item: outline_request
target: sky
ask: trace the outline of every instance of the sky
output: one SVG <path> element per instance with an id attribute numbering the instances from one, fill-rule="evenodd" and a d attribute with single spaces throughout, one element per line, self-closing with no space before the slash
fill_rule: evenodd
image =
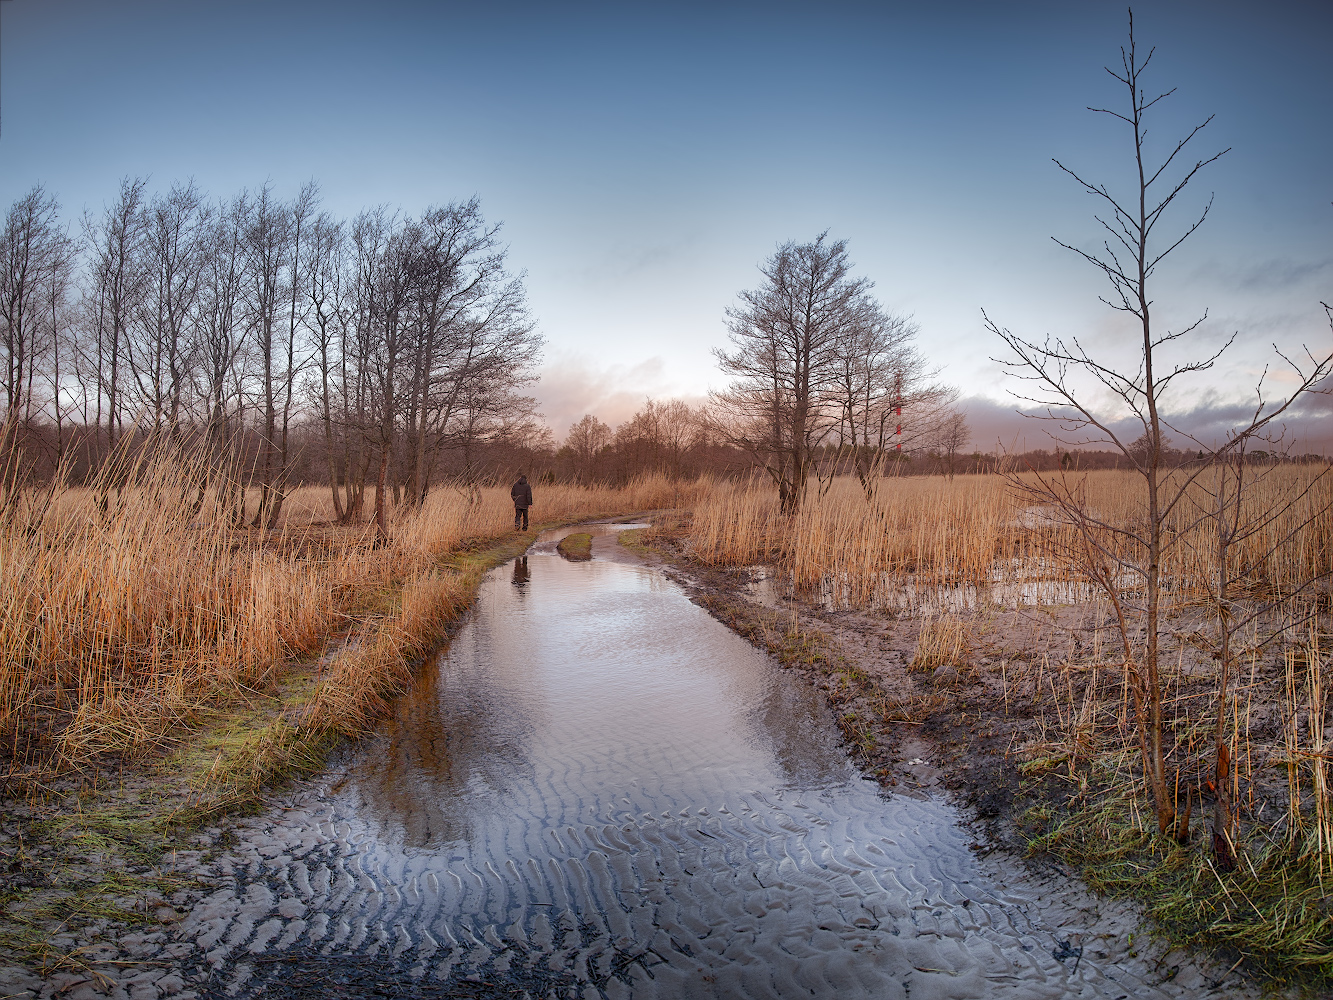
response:
<path id="1" fill-rule="evenodd" d="M 1017 416 L 1000 344 L 982 318 L 1033 339 L 1070 335 L 1123 363 L 1134 331 L 1098 301 L 1105 280 L 1051 238 L 1093 251 L 1099 243 L 1094 201 L 1053 164 L 1053 157 L 1121 192 L 1133 176 L 1126 127 L 1086 107 L 1123 105 L 1123 89 L 1106 74 L 1126 39 L 1127 11 L 1120 3 L 493 3 L 8 0 L 0 4 L 0 202 L 7 206 L 41 181 L 72 219 L 111 200 L 122 176 L 149 176 L 154 190 L 189 177 L 217 197 L 270 182 L 285 197 L 314 177 L 330 210 L 347 215 L 383 202 L 411 212 L 477 195 L 488 220 L 501 221 L 512 267 L 525 272 L 532 311 L 547 342 L 537 400 L 557 438 L 586 411 L 615 426 L 650 397 L 700 398 L 725 384 L 711 352 L 727 345 L 724 312 L 779 243 L 829 234 L 848 241 L 850 256 L 886 307 L 918 323 L 921 349 L 962 394 L 978 449 L 1050 447 L 1041 424 Z M 1208 222 L 1167 261 L 1156 278 L 1154 316 L 1163 329 L 1208 317 L 1172 355 L 1185 361 L 1236 335 L 1222 362 L 1167 401 L 1181 425 L 1216 435 L 1248 404 L 1267 363 L 1270 394 L 1291 383 L 1273 344 L 1291 356 L 1333 349 L 1321 300 L 1333 303 L 1333 3 L 1159 0 L 1134 12 L 1139 47 L 1156 46 L 1148 85 L 1176 92 L 1159 106 L 1148 137 L 1152 153 L 1214 114 L 1191 148 L 1197 158 L 1230 148 L 1188 188 L 1170 225 L 1185 227 L 1212 197 Z M 1333 452 L 1333 414 L 1326 397 L 1306 405 L 1289 424 L 1300 449 Z"/>

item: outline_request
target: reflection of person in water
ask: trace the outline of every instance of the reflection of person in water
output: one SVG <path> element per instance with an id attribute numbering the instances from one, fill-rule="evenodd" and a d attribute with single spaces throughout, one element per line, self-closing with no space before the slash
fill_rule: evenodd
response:
<path id="1" fill-rule="evenodd" d="M 530 578 L 527 555 L 518 557 L 514 560 L 513 571 L 513 585 L 521 587 L 526 585 Z"/>

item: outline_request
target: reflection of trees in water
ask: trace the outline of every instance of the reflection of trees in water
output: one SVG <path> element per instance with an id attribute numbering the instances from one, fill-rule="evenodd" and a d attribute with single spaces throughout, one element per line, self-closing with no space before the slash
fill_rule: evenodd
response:
<path id="1" fill-rule="evenodd" d="M 518 783 L 518 772 L 532 772 L 525 745 L 532 726 L 521 708 L 488 678 L 482 666 L 492 660 L 483 630 L 472 622 L 449 650 L 450 656 L 430 659 L 418 673 L 410 690 L 398 700 L 392 720 L 384 727 L 384 742 L 368 751 L 358 774 L 358 789 L 369 811 L 386 825 L 402 825 L 406 846 L 420 847 L 442 842 L 468 839 L 472 833 L 471 815 L 480 801 L 490 801 Z"/>

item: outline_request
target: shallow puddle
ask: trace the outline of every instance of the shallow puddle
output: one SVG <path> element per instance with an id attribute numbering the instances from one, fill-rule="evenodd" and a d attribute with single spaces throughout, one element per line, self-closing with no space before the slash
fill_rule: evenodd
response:
<path id="1" fill-rule="evenodd" d="M 979 860 L 954 808 L 943 802 L 884 795 L 850 767 L 829 713 L 812 689 L 709 617 L 658 571 L 611 558 L 615 541 L 603 526 L 591 562 L 571 563 L 554 554 L 555 534 L 541 539 L 528 556 L 489 573 L 470 619 L 375 738 L 363 743 L 345 770 L 296 794 L 285 806 L 242 824 L 223 888 L 194 910 L 182 929 L 207 952 L 219 991 L 236 995 L 629 997 L 1025 997 L 1201 995 L 1201 980 L 1155 985 L 1160 977 L 1097 935 L 1096 914 L 1050 895 L 1064 884 Z"/>
<path id="2" fill-rule="evenodd" d="M 866 609 L 925 617 L 972 612 L 987 607 L 1010 608 L 1082 604 L 1099 599 L 1103 593 L 1096 584 L 1052 577 L 1052 570 L 1035 563 L 1024 565 L 1015 560 L 1011 565 L 996 563 L 986 583 L 945 584 L 909 575 L 885 573 L 880 576 L 873 599 L 861 604 L 850 597 L 859 590 L 847 576 L 821 578 L 817 586 L 799 594 L 800 600 L 828 611 Z M 740 591 L 752 602 L 776 611 L 789 607 L 795 595 L 790 577 L 766 565 L 744 566 L 745 579 Z M 1116 583 L 1127 590 L 1136 582 L 1132 574 L 1124 574 Z"/>

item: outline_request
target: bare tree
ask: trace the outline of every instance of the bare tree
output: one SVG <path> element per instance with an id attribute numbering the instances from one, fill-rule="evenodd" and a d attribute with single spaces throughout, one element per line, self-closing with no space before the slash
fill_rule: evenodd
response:
<path id="1" fill-rule="evenodd" d="M 732 351 L 714 350 L 719 366 L 733 380 L 726 391 L 713 395 L 722 428 L 729 439 L 761 460 L 778 489 L 782 511 L 793 514 L 802 502 L 818 449 L 838 421 L 837 412 L 830 413 L 829 398 L 837 383 L 847 341 L 872 323 L 878 306 L 869 297 L 870 281 L 852 277 L 845 241 L 829 241 L 825 232 L 808 244 L 785 243 L 760 268 L 764 281 L 758 289 L 740 292 L 740 304 L 727 310 Z"/>
<path id="2" fill-rule="evenodd" d="M 1096 218 L 1104 230 L 1101 248 L 1090 252 L 1055 241 L 1098 269 L 1108 280 L 1112 293 L 1102 300 L 1115 311 L 1131 316 L 1138 328 L 1137 364 L 1125 372 L 1112 360 L 1095 356 L 1076 338 L 1031 341 L 985 319 L 988 329 L 1007 344 L 1014 357 L 1002 360 L 1014 376 L 1034 386 L 1033 394 L 1019 397 L 1045 408 L 1047 418 L 1059 422 L 1073 444 L 1108 443 L 1120 451 L 1142 478 L 1144 513 L 1134 524 L 1110 523 L 1088 509 L 1077 486 L 1061 477 L 1037 476 L 1035 484 L 1014 480 L 1038 501 L 1054 505 L 1081 531 L 1085 571 L 1107 594 L 1119 627 L 1124 669 L 1134 696 L 1137 731 L 1147 786 L 1152 796 L 1160 832 L 1186 837 L 1188 816 L 1178 817 L 1166 773 L 1163 742 L 1163 694 L 1159 641 L 1163 628 L 1163 561 L 1169 550 L 1189 536 L 1188 525 L 1174 524 L 1208 461 L 1191 470 L 1173 471 L 1165 465 L 1166 430 L 1185 435 L 1170 425 L 1162 410 L 1163 397 L 1181 377 L 1210 370 L 1235 335 L 1203 358 L 1167 364 L 1163 350 L 1199 328 L 1207 314 L 1179 330 L 1162 332 L 1153 326 L 1151 288 L 1158 266 L 1205 222 L 1212 199 L 1186 223 L 1167 235 L 1160 232 L 1169 211 L 1198 174 L 1227 151 L 1202 157 L 1190 164 L 1183 154 L 1212 117 L 1193 128 L 1158 160 L 1151 160 L 1145 145 L 1147 114 L 1174 90 L 1149 97 L 1141 81 L 1154 52 L 1141 56 L 1135 45 L 1131 12 L 1128 46 L 1121 49 L 1121 68 L 1106 70 L 1125 90 L 1124 110 L 1092 109 L 1128 126 L 1133 148 L 1133 179 L 1128 196 L 1113 193 L 1106 184 L 1093 183 L 1057 161 L 1056 165 L 1103 205 L 1108 214 Z M 1333 357 L 1315 358 L 1307 353 L 1306 367 L 1293 365 L 1296 388 L 1290 396 L 1267 408 L 1261 405 L 1253 421 L 1219 445 L 1195 441 L 1210 461 L 1224 460 L 1330 372 Z M 1081 376 L 1109 391 L 1135 418 L 1142 433 L 1137 441 L 1126 441 L 1093 406 L 1078 380 Z M 1216 773 L 1226 772 L 1225 750 L 1219 743 Z M 1122 583 L 1127 574 L 1137 581 L 1134 587 Z"/>
<path id="3" fill-rule="evenodd" d="M 951 409 L 939 423 L 939 429 L 935 439 L 937 445 L 947 464 L 947 468 L 950 479 L 954 475 L 956 457 L 967 445 L 970 440 L 971 432 L 964 413 Z"/>
<path id="4" fill-rule="evenodd" d="M 312 221 L 302 281 L 311 309 L 318 385 L 314 395 L 316 409 L 323 433 L 327 470 L 336 520 L 345 521 L 347 514 L 340 493 L 340 471 L 345 472 L 345 451 L 341 456 L 336 442 L 344 436 L 335 430 L 334 398 L 337 384 L 335 363 L 340 343 L 340 333 L 346 324 L 348 284 L 345 280 L 345 259 L 346 237 L 343 225 L 324 212 Z"/>
<path id="5" fill-rule="evenodd" d="M 44 318 L 47 324 L 49 357 L 48 373 L 51 407 L 56 429 L 55 469 L 60 469 L 66 455 L 65 417 L 74 408 L 65 404 L 67 393 L 66 379 L 72 370 L 76 372 L 77 346 L 70 333 L 73 324 L 70 315 L 69 291 L 74 279 L 75 267 L 80 249 L 78 242 L 62 229 L 55 237 L 45 289 Z"/>
<path id="6" fill-rule="evenodd" d="M 122 367 L 125 363 L 129 328 L 143 293 L 144 277 L 141 267 L 141 246 L 145 237 L 143 204 L 146 182 L 139 178 L 122 179 L 117 201 L 104 209 L 100 219 L 85 217 L 85 233 L 93 258 L 86 308 L 95 334 L 97 386 L 97 420 L 99 425 L 105 402 L 107 450 L 113 450 L 123 430 L 125 408 Z"/>
<path id="7" fill-rule="evenodd" d="M 76 410 L 94 433 L 80 437 L 89 452 L 131 458 L 132 448 L 160 433 L 184 440 L 197 431 L 210 452 L 212 466 L 200 473 L 196 503 L 224 476 L 233 517 L 244 523 L 247 477 L 262 489 L 252 525 L 275 528 L 297 463 L 297 445 L 319 449 L 334 492 L 335 516 L 346 522 L 360 517 L 366 483 L 374 476 L 379 537 L 387 537 L 389 497 L 424 501 L 440 454 L 457 449 L 470 469 L 475 449 L 491 439 L 531 441 L 535 401 L 522 390 L 533 381 L 542 343 L 527 308 L 524 277 L 508 272 L 498 225 L 486 223 L 477 198 L 429 209 L 418 219 L 382 208 L 362 213 L 350 226 L 321 211 L 313 181 L 287 204 L 269 186 L 214 205 L 190 181 L 153 196 L 142 179 L 126 179 L 115 202 L 96 217 L 85 215 L 86 254 L 58 224 L 55 201 L 38 187 L 7 215 L 0 287 L 3 456 L 14 452 L 12 431 L 54 419 L 57 464 L 64 453 L 67 417 Z M 82 264 L 80 316 L 68 316 L 67 292 Z"/>
<path id="8" fill-rule="evenodd" d="M 58 222 L 58 203 L 38 184 L 8 210 L 0 238 L 0 318 L 5 330 L 0 345 L 6 362 L 3 370 L 5 409 L 0 421 L 0 490 L 8 487 L 17 471 L 15 449 L 21 445 L 21 429 L 33 420 L 35 402 L 33 391 L 48 302 L 68 266 L 69 238 Z"/>
<path id="9" fill-rule="evenodd" d="M 412 283 L 413 256 L 419 233 L 400 224 L 400 220 L 380 209 L 360 215 L 352 227 L 358 262 L 358 341 L 362 348 L 360 359 L 366 370 L 370 421 L 366 428 L 371 431 L 378 469 L 375 479 L 375 520 L 381 540 L 389 538 L 387 506 L 388 473 L 396 437 L 395 433 L 401 390 L 400 375 L 410 360 L 408 334 L 405 323 Z"/>
<path id="10" fill-rule="evenodd" d="M 136 318 L 126 342 L 126 357 L 142 410 L 152 416 L 152 429 L 177 431 L 198 344 L 196 310 L 208 248 L 210 209 L 192 181 L 184 185 L 176 185 L 164 196 L 153 198 L 146 207 L 138 268 L 143 277 L 143 296 L 134 305 Z"/>
<path id="11" fill-rule="evenodd" d="M 837 350 L 837 376 L 830 393 L 830 403 L 838 408 L 837 440 L 839 456 L 833 468 L 840 469 L 850 462 L 868 496 L 872 495 L 885 454 L 935 445 L 957 393 L 955 389 L 932 381 L 938 373 L 923 356 L 915 343 L 919 328 L 907 318 L 887 313 L 870 299 L 863 306 L 859 321 L 850 325 Z"/>
<path id="12" fill-rule="evenodd" d="M 657 401 L 648 399 L 642 409 L 615 430 L 614 442 L 626 478 L 649 470 L 675 476 L 680 474 L 685 453 L 697 434 L 701 418 L 687 403 L 677 399 Z"/>
<path id="13" fill-rule="evenodd" d="M 595 460 L 598 454 L 612 442 L 613 435 L 610 427 L 591 414 L 585 414 L 581 419 L 570 427 L 565 444 L 571 451 L 575 464 L 576 477 L 582 482 L 588 482 L 593 478 Z"/>
<path id="14" fill-rule="evenodd" d="M 281 492 L 284 472 L 278 437 L 278 407 L 284 396 L 284 374 L 280 366 L 282 359 L 281 311 L 285 300 L 284 290 L 285 269 L 292 251 L 290 212 L 274 196 L 271 186 L 266 184 L 254 199 L 244 243 L 245 247 L 250 337 L 260 366 L 261 378 L 259 396 L 264 421 L 261 433 L 261 458 L 259 465 L 261 495 L 253 524 L 259 528 L 274 511 L 277 493 Z"/>
<path id="15" fill-rule="evenodd" d="M 288 250 L 290 258 L 285 265 L 286 270 L 288 315 L 282 346 L 283 351 L 281 427 L 279 431 L 277 487 L 274 493 L 269 526 L 276 527 L 286 495 L 287 479 L 292 459 L 290 431 L 297 381 L 310 358 L 298 358 L 298 344 L 301 330 L 305 329 L 308 317 L 308 299 L 301 293 L 300 280 L 303 255 L 308 249 L 311 225 L 317 209 L 319 199 L 318 186 L 312 180 L 304 185 L 286 212 L 289 228 Z"/>
<path id="16" fill-rule="evenodd" d="M 230 475 L 240 459 L 233 451 L 233 437 L 238 428 L 242 403 L 240 363 L 247 345 L 245 316 L 246 256 L 244 243 L 249 227 L 250 204 L 243 193 L 227 204 L 220 204 L 212 214 L 212 223 L 203 235 L 206 242 L 200 279 L 197 364 L 194 375 L 206 417 L 205 439 L 212 452 L 214 467 Z M 238 522 L 245 520 L 243 482 L 237 475 L 232 483 L 233 515 Z M 196 503 L 203 503 L 203 483 Z"/>
<path id="17" fill-rule="evenodd" d="M 413 333 L 411 390 L 407 394 L 405 420 L 410 457 L 407 491 L 414 504 L 424 503 L 436 457 L 442 449 L 451 445 L 463 451 L 465 470 L 471 467 L 471 450 L 482 436 L 536 404 L 518 390 L 533 381 L 542 343 L 528 314 L 523 276 L 512 277 L 506 270 L 507 251 L 497 240 L 501 225 L 485 223 L 477 198 L 427 210 L 416 225 L 420 235 L 414 270 L 411 327 Z"/>

